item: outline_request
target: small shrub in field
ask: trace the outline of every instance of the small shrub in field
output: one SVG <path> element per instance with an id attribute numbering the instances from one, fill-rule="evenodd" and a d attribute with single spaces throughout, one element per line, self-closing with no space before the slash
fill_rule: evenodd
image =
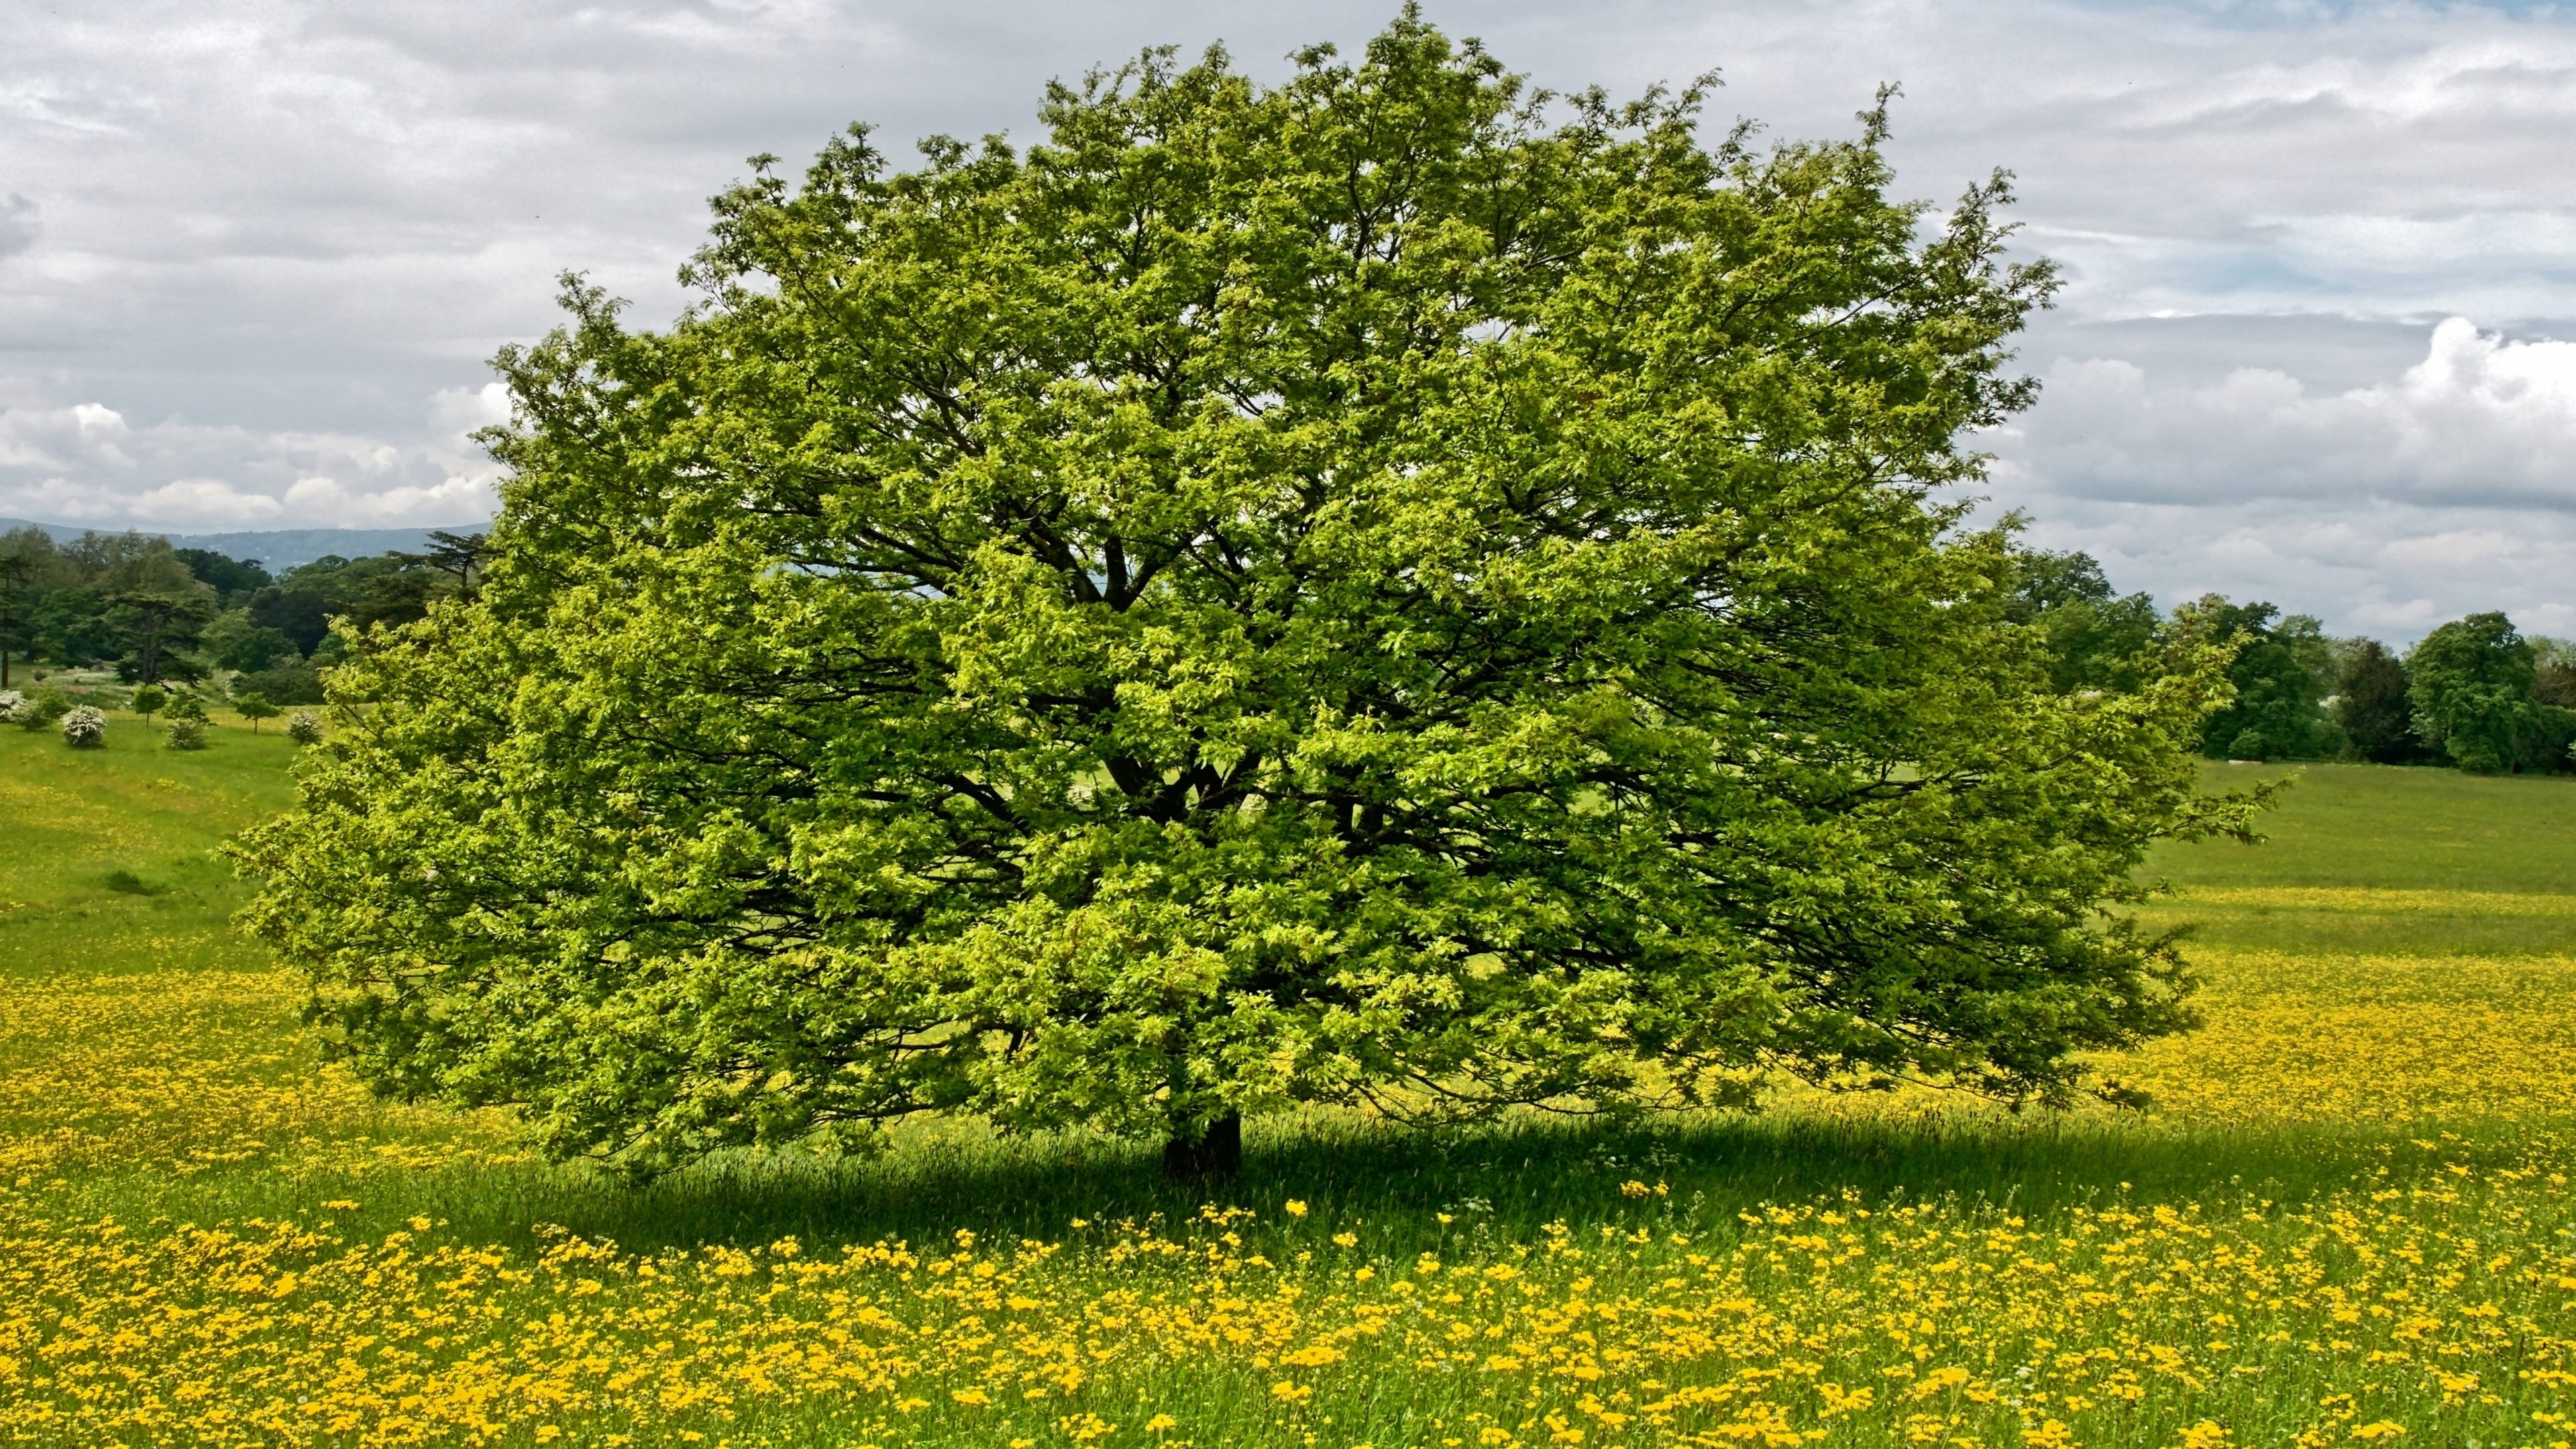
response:
<path id="1" fill-rule="evenodd" d="M 201 716 L 180 716 L 174 712 L 165 729 L 167 747 L 174 750 L 199 750 L 205 748 L 207 723 Z"/>
<path id="2" fill-rule="evenodd" d="M 31 731 L 41 731 L 62 720 L 73 707 L 69 697 L 59 690 L 50 688 L 38 691 L 24 702 L 13 716 L 21 726 Z"/>
<path id="3" fill-rule="evenodd" d="M 288 717 L 286 732 L 293 741 L 300 745 L 308 745 L 320 742 L 323 736 L 323 726 L 319 714 L 309 710 L 298 710 Z"/>
<path id="4" fill-rule="evenodd" d="M 19 717 L 20 712 L 27 708 L 27 703 L 23 694 L 17 690 L 0 691 L 0 723 L 15 722 Z"/>
<path id="5" fill-rule="evenodd" d="M 106 717 L 102 711 L 90 706 L 69 707 L 61 716 L 61 729 L 68 744 L 75 748 L 103 748 Z"/>
<path id="6" fill-rule="evenodd" d="M 144 684 L 133 692 L 130 703 L 132 710 L 148 719 L 169 703 L 169 694 L 156 684 Z"/>
<path id="7" fill-rule="evenodd" d="M 256 733 L 262 720 L 276 716 L 281 711 L 277 705 L 256 691 L 237 692 L 233 697 L 234 708 L 244 718 L 250 720 Z"/>
<path id="8" fill-rule="evenodd" d="M 204 722 L 207 718 L 203 701 L 196 695 L 189 693 L 179 693 L 171 700 L 166 709 L 167 716 L 173 721 L 191 719 Z"/>

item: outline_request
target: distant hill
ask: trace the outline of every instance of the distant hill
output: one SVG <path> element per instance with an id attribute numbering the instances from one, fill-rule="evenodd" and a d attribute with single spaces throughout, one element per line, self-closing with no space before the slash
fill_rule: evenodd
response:
<path id="1" fill-rule="evenodd" d="M 255 560 L 274 573 L 332 555 L 353 558 L 393 551 L 424 552 L 431 529 L 342 529 L 292 529 L 187 535 L 137 529 L 148 536 L 165 536 L 175 548 L 200 548 L 229 557 Z M 0 517 L 0 533 L 33 526 L 63 543 L 90 531 L 123 532 L 119 529 L 91 529 Z M 444 527 L 443 531 L 462 533 L 481 532 L 488 523 L 463 523 Z"/>

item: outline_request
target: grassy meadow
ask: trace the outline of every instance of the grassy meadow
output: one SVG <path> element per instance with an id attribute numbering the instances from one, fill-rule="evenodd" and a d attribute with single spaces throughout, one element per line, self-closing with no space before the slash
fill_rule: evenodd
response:
<path id="1" fill-rule="evenodd" d="M 2223 842 L 2170 850 L 2154 868 L 2178 887 L 2152 914 L 2196 923 L 2206 1028 L 2106 1067 L 2156 1094 L 2153 1112 L 2012 1113 L 1941 1097 L 1783 1098 L 1768 1111 L 1624 1129 L 1535 1121 L 1436 1139 L 1393 1136 L 1331 1114 L 1254 1124 L 1248 1172 L 1210 1198 L 1160 1182 L 1148 1152 L 1082 1139 L 994 1141 L 965 1126 L 924 1124 L 867 1162 L 738 1157 L 642 1189 L 518 1152 L 503 1119 L 379 1105 L 318 1064 L 288 980 L 226 925 L 241 896 L 214 847 L 287 799 L 288 741 L 224 720 L 204 753 L 168 753 L 132 715 L 114 715 L 104 752 L 0 728 L 0 1443 L 201 1445 L 579 1444 L 1104 1446 L 1975 1445 L 2558 1445 L 2576 1437 L 2576 784 L 2384 769 L 2308 767 L 2258 849 Z"/>

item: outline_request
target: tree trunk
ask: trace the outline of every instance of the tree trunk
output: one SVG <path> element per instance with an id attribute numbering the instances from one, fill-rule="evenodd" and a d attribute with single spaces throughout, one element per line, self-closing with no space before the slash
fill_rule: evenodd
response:
<path id="1" fill-rule="evenodd" d="M 1241 1117 L 1231 1111 L 1208 1125 L 1203 1135 L 1196 1142 L 1176 1137 L 1167 1142 L 1163 1158 L 1163 1176 L 1168 1180 L 1231 1179 L 1240 1173 L 1242 1162 Z"/>

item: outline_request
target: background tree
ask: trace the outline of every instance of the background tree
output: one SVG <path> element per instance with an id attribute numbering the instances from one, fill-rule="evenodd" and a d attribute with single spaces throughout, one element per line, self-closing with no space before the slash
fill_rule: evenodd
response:
<path id="1" fill-rule="evenodd" d="M 208 664 L 214 668 L 255 673 L 285 664 L 301 663 L 301 656 L 291 639 L 281 631 L 257 624 L 247 607 L 228 609 L 213 619 L 202 632 L 199 646 Z"/>
<path id="2" fill-rule="evenodd" d="M 2335 678 L 2329 648 L 2318 620 L 2301 614 L 2282 618 L 2274 605 L 2260 602 L 2239 606 L 2214 593 L 2176 610 L 2175 626 L 2193 637 L 2235 642 L 2236 652 L 2227 672 L 2235 697 L 2203 723 L 2201 749 L 2208 757 L 2263 760 L 2326 758 L 2340 745 L 2323 704 Z"/>
<path id="3" fill-rule="evenodd" d="M 2534 651 L 2535 677 L 2531 695 L 2538 703 L 2576 712 L 2576 641 L 2549 638 L 2542 636 L 2526 636 Z"/>
<path id="4" fill-rule="evenodd" d="M 234 692 L 231 701 L 236 712 L 253 723 L 254 733 L 258 732 L 261 721 L 278 715 L 281 711 L 279 706 L 255 691 Z"/>
<path id="5" fill-rule="evenodd" d="M 2418 643 L 2407 659 L 2417 732 L 2464 770 L 2482 773 L 2522 770 L 2532 765 L 2555 763 L 2570 729 L 2570 713 L 2532 697 L 2539 680 L 2536 652 L 2502 612 L 2486 612 L 2439 626 Z"/>
<path id="6" fill-rule="evenodd" d="M 2069 692 L 2080 689 L 2135 690 L 2158 666 L 2156 637 L 2161 620 L 2150 597 L 2140 592 L 2118 597 L 2096 560 L 2082 552 L 2015 551 L 2009 617 L 2038 626 L 2046 640 L 2054 687 Z"/>
<path id="7" fill-rule="evenodd" d="M 2413 708 L 2405 664 L 2375 639 L 2356 640 L 2341 664 L 2334 700 L 2334 715 L 2345 739 L 2348 753 L 2357 758 L 2382 763 L 2397 763 L 2420 757 L 2424 749 L 2414 730 Z"/>
<path id="8" fill-rule="evenodd" d="M 1838 1085 L 1926 1077 L 2012 1098 L 2061 1100 L 2090 1084 L 2082 1059 L 2185 1024 L 2173 948 L 2112 919 L 2151 840 L 2244 826 L 2249 800 L 2198 801 L 2188 749 L 2222 684 L 2219 649 L 2179 645 L 2135 694 L 2062 695 L 2033 631 L 2009 618 L 2007 534 L 1964 531 L 1979 459 L 1958 440 L 2029 402 L 2004 347 L 2051 277 L 2001 260 L 2000 180 L 1938 217 L 1887 198 L 1883 111 L 1850 144 L 1701 147 L 1698 94 L 1549 102 L 1408 14 L 1351 66 L 1315 49 L 1281 87 L 1159 55 L 1049 95 L 1039 147 L 929 142 L 921 170 L 893 174 L 860 132 L 831 143 L 795 190 L 767 171 L 719 200 L 697 308 L 666 334 L 627 332 L 604 295 L 573 285 L 569 329 L 502 360 L 518 419 L 496 448 L 513 473 L 478 597 L 434 599 L 420 624 L 349 631 L 333 693 L 370 702 L 364 722 L 304 756 L 298 810 L 244 840 L 258 929 L 310 977 L 331 1048 L 380 1092 L 517 1105 L 546 1144 L 650 1170 L 729 1143 L 816 1139 L 925 1109 L 974 1110 L 1009 1129 L 1078 1123 L 1163 1141 L 1174 1171 L 1224 1168 L 1241 1114 L 1301 1101 L 1368 1102 L 1406 1118 L 1739 1099 L 1772 1067 Z"/>
<path id="9" fill-rule="evenodd" d="M 243 687 L 255 690 L 276 703 L 287 705 L 317 705 L 324 701 L 325 695 L 320 668 L 301 660 L 283 659 L 262 670 L 248 671 L 238 676 L 236 682 Z"/>
<path id="10" fill-rule="evenodd" d="M 214 619 L 214 607 L 203 584 L 182 590 L 149 585 L 116 593 L 110 620 L 129 641 L 126 656 L 120 664 L 120 676 L 156 684 L 166 672 L 183 679 L 202 678 L 202 671 L 179 659 L 181 652 L 195 644 L 206 625 Z"/>
<path id="11" fill-rule="evenodd" d="M 226 558 L 206 549 L 174 549 L 174 557 L 198 580 L 214 591 L 222 608 L 230 609 L 273 582 L 265 567 L 257 560 Z"/>
<path id="12" fill-rule="evenodd" d="M 115 659 L 124 649 L 124 635 L 111 618 L 111 601 L 92 589 L 66 586 L 46 593 L 36 607 L 33 622 L 37 647 L 44 657 L 59 664 L 75 666 Z"/>
<path id="13" fill-rule="evenodd" d="M 447 531 L 432 531 L 429 535 L 431 547 L 422 554 L 401 553 L 394 555 L 403 561 L 453 578 L 453 592 L 469 596 L 491 551 L 486 534 L 459 534 Z"/>
<path id="14" fill-rule="evenodd" d="M 22 654 L 32 645 L 32 613 L 36 595 L 34 586 L 36 562 L 13 546 L 13 538 L 0 537 L 0 690 L 10 686 L 12 659 Z"/>

